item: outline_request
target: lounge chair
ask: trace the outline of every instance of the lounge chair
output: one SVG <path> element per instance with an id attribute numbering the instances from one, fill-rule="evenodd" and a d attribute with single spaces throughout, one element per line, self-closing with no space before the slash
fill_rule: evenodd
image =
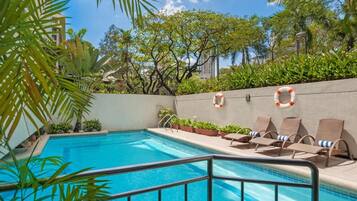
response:
<path id="1" fill-rule="evenodd" d="M 326 155 L 326 159 L 325 166 L 327 167 L 329 162 L 329 158 L 333 155 L 340 154 L 346 152 L 351 160 L 353 160 L 353 157 L 350 152 L 348 144 L 345 140 L 341 139 L 342 134 L 344 125 L 344 121 L 336 119 L 321 119 L 319 123 L 318 129 L 316 134 L 316 138 L 311 135 L 306 135 L 301 138 L 298 142 L 289 146 L 288 149 L 293 150 L 292 158 L 294 158 L 297 151 L 315 154 L 322 154 Z M 344 143 L 346 147 L 345 151 L 339 148 L 340 141 Z M 308 138 L 311 140 L 311 144 L 303 144 L 304 140 Z"/>
<path id="2" fill-rule="evenodd" d="M 234 133 L 228 134 L 223 137 L 225 139 L 231 140 L 231 145 L 232 145 L 234 141 L 245 143 L 249 142 L 252 138 L 258 137 L 265 133 L 266 133 L 271 121 L 271 117 L 265 117 L 259 116 L 256 121 L 253 127 L 253 130 L 248 134 L 250 135 L 245 135 L 238 133 Z"/>
<path id="3" fill-rule="evenodd" d="M 301 120 L 302 119 L 293 117 L 289 117 L 284 119 L 282 123 L 280 128 L 280 132 L 272 131 L 266 132 L 263 136 L 255 138 L 250 141 L 251 143 L 256 144 L 255 151 L 257 151 L 259 146 L 261 145 L 270 146 L 278 146 L 280 147 L 279 154 L 280 155 L 283 148 L 284 148 L 288 145 L 291 144 L 297 140 L 298 136 L 298 132 L 300 127 Z"/>

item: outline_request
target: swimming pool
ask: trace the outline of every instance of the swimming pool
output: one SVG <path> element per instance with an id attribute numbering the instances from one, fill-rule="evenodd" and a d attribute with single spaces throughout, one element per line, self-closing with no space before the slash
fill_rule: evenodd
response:
<path id="1" fill-rule="evenodd" d="M 39 157 L 56 156 L 62 156 L 64 161 L 72 162 L 71 168 L 66 170 L 66 174 L 84 168 L 90 167 L 94 169 L 99 169 L 130 165 L 169 160 L 187 157 L 211 154 L 216 152 L 200 147 L 194 146 L 168 139 L 146 131 L 135 131 L 131 132 L 112 132 L 106 135 L 65 137 L 53 137 L 49 140 L 42 153 Z M 188 165 L 182 165 L 107 177 L 110 181 L 110 192 L 117 193 L 173 182 L 180 180 L 206 175 L 205 162 L 201 162 Z M 219 161 L 214 164 L 215 175 L 236 176 L 246 178 L 282 181 L 306 182 L 304 178 L 291 174 L 261 166 L 244 163 L 224 161 Z M 215 201 L 227 201 L 240 200 L 240 182 L 214 181 L 213 193 Z M 274 200 L 274 186 L 259 184 L 246 184 L 245 189 L 245 200 L 250 201 L 267 201 Z M 320 201 L 340 201 L 357 200 L 355 193 L 324 184 L 320 190 Z M 279 200 L 284 201 L 304 201 L 310 200 L 310 189 L 279 187 Z M 206 181 L 189 184 L 188 191 L 189 201 L 201 201 L 206 200 Z M 162 190 L 162 200 L 169 201 L 179 201 L 183 200 L 183 186 Z M 157 200 L 157 192 L 154 192 L 132 197 L 132 201 L 146 201 Z"/>

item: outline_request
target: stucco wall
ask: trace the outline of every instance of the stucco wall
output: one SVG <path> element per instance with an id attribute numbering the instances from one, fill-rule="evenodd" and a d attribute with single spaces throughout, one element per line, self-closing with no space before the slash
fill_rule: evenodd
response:
<path id="1" fill-rule="evenodd" d="M 175 105 L 179 116 L 189 118 L 196 116 L 199 120 L 211 121 L 223 125 L 229 123 L 237 123 L 247 127 L 252 127 L 255 120 L 258 115 L 266 115 L 271 116 L 275 127 L 279 128 L 282 118 L 290 116 L 294 116 L 302 118 L 302 127 L 299 132 L 303 135 L 309 133 L 314 134 L 317 128 L 319 119 L 324 118 L 336 118 L 345 120 L 345 130 L 343 134 L 343 138 L 347 139 L 354 152 L 354 156 L 357 156 L 357 79 L 349 79 L 343 80 L 292 85 L 296 91 L 296 103 L 292 108 L 281 109 L 276 107 L 273 100 L 273 95 L 277 87 L 270 87 L 230 91 L 224 92 L 226 100 L 224 108 L 218 109 L 213 107 L 212 102 L 212 98 L 215 93 L 210 93 L 182 96 L 177 96 Z M 247 93 L 251 95 L 251 102 L 247 102 L 245 98 Z"/>
<path id="2" fill-rule="evenodd" d="M 12 148 L 14 148 L 28 138 L 34 133 L 36 132 L 36 127 L 24 116 L 22 116 L 9 142 L 9 146 Z M 0 158 L 8 153 L 8 149 L 5 147 L 0 146 Z M 38 121 L 35 117 L 34 119 L 38 125 L 41 125 L 40 121 Z"/>
<path id="3" fill-rule="evenodd" d="M 87 117 L 87 119 L 99 119 L 102 123 L 104 128 L 110 130 L 129 130 L 142 129 L 152 127 L 156 127 L 158 122 L 158 118 L 157 116 L 158 112 L 161 107 L 168 107 L 173 108 L 174 101 L 175 97 L 171 96 L 140 95 L 132 95 L 124 94 L 126 95 L 114 94 L 95 94 L 95 100 L 94 98 L 90 114 Z"/>

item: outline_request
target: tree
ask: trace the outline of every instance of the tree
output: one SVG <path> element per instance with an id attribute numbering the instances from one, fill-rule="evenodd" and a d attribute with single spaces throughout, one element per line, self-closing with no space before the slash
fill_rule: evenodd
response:
<path id="1" fill-rule="evenodd" d="M 226 15 L 219 14 L 211 12 L 197 11 L 184 11 L 171 16 L 160 15 L 156 16 L 147 16 L 142 25 L 131 31 L 130 37 L 127 37 L 124 31 L 112 27 L 101 44 L 102 51 L 110 55 L 114 55 L 117 60 L 117 69 L 127 69 L 125 76 L 121 78 L 132 88 L 139 87 L 142 93 L 150 93 L 157 94 L 162 93 L 174 95 L 178 84 L 184 80 L 190 78 L 195 73 L 199 71 L 202 66 L 210 60 L 233 51 L 241 49 L 254 44 L 261 39 L 263 34 L 255 22 Z M 118 56 L 123 54 L 127 56 Z"/>
<path id="2" fill-rule="evenodd" d="M 62 73 L 65 78 L 74 83 L 75 83 L 82 92 L 90 94 L 92 86 L 95 81 L 94 73 L 96 73 L 105 66 L 108 60 L 109 56 L 104 56 L 100 58 L 100 52 L 95 48 L 88 42 L 83 40 L 82 39 L 86 31 L 83 29 L 76 33 L 71 29 L 69 29 L 69 35 L 72 37 L 64 43 L 64 48 L 60 60 L 61 66 L 63 66 Z M 91 95 L 84 100 L 86 104 L 79 108 L 73 111 L 73 115 L 76 119 L 76 123 L 74 131 L 77 132 L 81 129 L 81 122 L 84 114 L 89 113 L 89 108 L 91 104 L 91 99 L 94 97 Z"/>
<path id="3" fill-rule="evenodd" d="M 327 40 L 328 38 L 312 30 L 319 25 L 319 29 L 328 31 L 331 30 L 334 19 L 336 17 L 332 11 L 328 8 L 328 1 L 324 0 L 316 0 L 312 1 L 302 0 L 284 0 L 280 1 L 272 0 L 268 2 L 272 2 L 279 3 L 283 8 L 283 10 L 264 20 L 264 22 L 271 40 L 270 44 L 271 57 L 289 55 L 294 53 L 295 48 L 296 34 L 300 32 L 306 32 L 306 46 L 310 49 L 310 53 L 313 53 L 314 47 L 313 49 L 314 41 L 315 40 L 321 43 L 318 44 L 315 43 L 315 47 L 320 46 L 329 46 L 331 43 Z"/>

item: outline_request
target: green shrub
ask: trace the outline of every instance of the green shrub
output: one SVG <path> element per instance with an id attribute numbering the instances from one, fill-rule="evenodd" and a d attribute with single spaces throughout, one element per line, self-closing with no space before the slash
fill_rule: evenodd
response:
<path id="1" fill-rule="evenodd" d="M 291 57 L 287 59 L 275 61 L 260 65 L 256 64 L 248 65 L 231 69 L 233 72 L 222 75 L 219 80 L 213 79 L 205 81 L 194 78 L 186 81 L 179 85 L 177 93 L 179 95 L 228 90 L 233 90 L 249 88 L 284 85 L 311 82 L 333 80 L 339 79 L 356 78 L 357 76 L 357 51 L 347 52 L 332 53 L 317 55 L 306 55 Z"/>
<path id="2" fill-rule="evenodd" d="M 204 129 L 213 130 L 217 130 L 219 129 L 217 125 L 209 122 L 197 121 L 193 123 L 193 127 L 196 128 Z"/>
<path id="3" fill-rule="evenodd" d="M 83 129 L 85 132 L 100 131 L 102 128 L 102 126 L 99 120 L 97 119 L 93 120 L 87 120 L 83 122 Z"/>
<path id="4" fill-rule="evenodd" d="M 240 134 L 247 135 L 252 131 L 250 128 L 241 128 L 239 132 Z"/>
<path id="5" fill-rule="evenodd" d="M 171 125 L 179 125 L 180 123 L 180 119 L 176 117 L 173 117 L 170 121 Z"/>
<path id="6" fill-rule="evenodd" d="M 60 122 L 62 123 L 54 124 L 50 124 L 49 127 L 48 133 L 53 134 L 66 133 L 70 132 L 73 128 L 73 127 L 70 123 L 64 122 Z"/>
<path id="7" fill-rule="evenodd" d="M 178 125 L 183 126 L 191 126 L 192 127 L 194 123 L 194 121 L 190 119 L 178 119 Z"/>
<path id="8" fill-rule="evenodd" d="M 241 128 L 239 125 L 231 124 L 229 125 L 227 125 L 219 129 L 220 132 L 227 133 L 227 134 L 230 133 L 236 133 L 240 132 Z"/>
<path id="9" fill-rule="evenodd" d="M 204 81 L 196 77 L 192 77 L 192 78 L 185 80 L 179 85 L 177 90 L 177 94 L 183 95 L 184 94 L 192 94 L 204 92 Z"/>
<path id="10" fill-rule="evenodd" d="M 167 115 L 170 115 L 175 114 L 173 110 L 170 108 L 164 107 L 160 109 L 158 115 L 159 119 L 161 119 Z"/>

